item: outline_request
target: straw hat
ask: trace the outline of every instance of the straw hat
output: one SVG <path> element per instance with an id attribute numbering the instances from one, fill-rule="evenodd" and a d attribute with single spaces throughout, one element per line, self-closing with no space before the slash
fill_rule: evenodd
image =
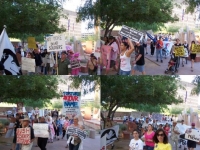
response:
<path id="1" fill-rule="evenodd" d="M 29 121 L 30 123 L 30 120 L 28 116 L 25 116 L 23 120 L 22 118 L 22 121 Z"/>

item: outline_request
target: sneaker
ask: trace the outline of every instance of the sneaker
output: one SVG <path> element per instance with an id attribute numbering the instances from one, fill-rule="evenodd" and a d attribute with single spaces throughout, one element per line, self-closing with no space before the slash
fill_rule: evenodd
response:
<path id="1" fill-rule="evenodd" d="M 161 63 L 163 63 L 163 60 L 161 60 Z"/>

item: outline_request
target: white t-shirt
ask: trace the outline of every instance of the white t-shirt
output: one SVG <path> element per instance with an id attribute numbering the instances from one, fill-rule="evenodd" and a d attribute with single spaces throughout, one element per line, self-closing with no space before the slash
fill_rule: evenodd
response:
<path id="1" fill-rule="evenodd" d="M 116 61 L 117 57 L 118 50 L 118 46 L 116 42 L 113 42 L 111 45 L 112 49 L 111 54 L 111 60 L 112 60 Z"/>
<path id="2" fill-rule="evenodd" d="M 131 150 L 143 150 L 143 143 L 140 139 L 138 140 L 132 139 L 130 142 L 129 146 Z"/>

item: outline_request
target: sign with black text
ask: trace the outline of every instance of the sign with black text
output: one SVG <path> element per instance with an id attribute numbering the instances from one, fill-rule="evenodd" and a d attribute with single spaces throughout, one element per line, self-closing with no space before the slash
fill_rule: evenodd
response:
<path id="1" fill-rule="evenodd" d="M 63 35 L 54 35 L 56 36 L 52 36 L 46 37 L 47 45 L 47 51 L 50 52 L 55 51 L 59 51 L 66 50 L 65 41 L 65 36 Z"/>
<path id="2" fill-rule="evenodd" d="M 190 141 L 200 142 L 200 131 L 196 129 L 188 129 L 185 134 L 185 139 L 192 140 Z"/>
<path id="3" fill-rule="evenodd" d="M 87 136 L 87 132 L 78 128 L 74 127 L 70 127 L 67 129 L 67 133 L 65 134 L 72 135 L 76 135 L 82 140 L 86 138 Z"/>
<path id="4" fill-rule="evenodd" d="M 120 35 L 130 39 L 131 40 L 135 42 L 139 42 L 142 38 L 144 34 L 145 33 L 143 33 L 139 31 L 134 29 L 127 26 L 124 26 L 124 24 L 119 32 Z"/>

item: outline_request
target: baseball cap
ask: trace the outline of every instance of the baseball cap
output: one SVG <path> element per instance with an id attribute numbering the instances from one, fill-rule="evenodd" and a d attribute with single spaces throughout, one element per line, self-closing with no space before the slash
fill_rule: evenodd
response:
<path id="1" fill-rule="evenodd" d="M 192 123 L 191 126 L 195 126 L 195 123 Z"/>

